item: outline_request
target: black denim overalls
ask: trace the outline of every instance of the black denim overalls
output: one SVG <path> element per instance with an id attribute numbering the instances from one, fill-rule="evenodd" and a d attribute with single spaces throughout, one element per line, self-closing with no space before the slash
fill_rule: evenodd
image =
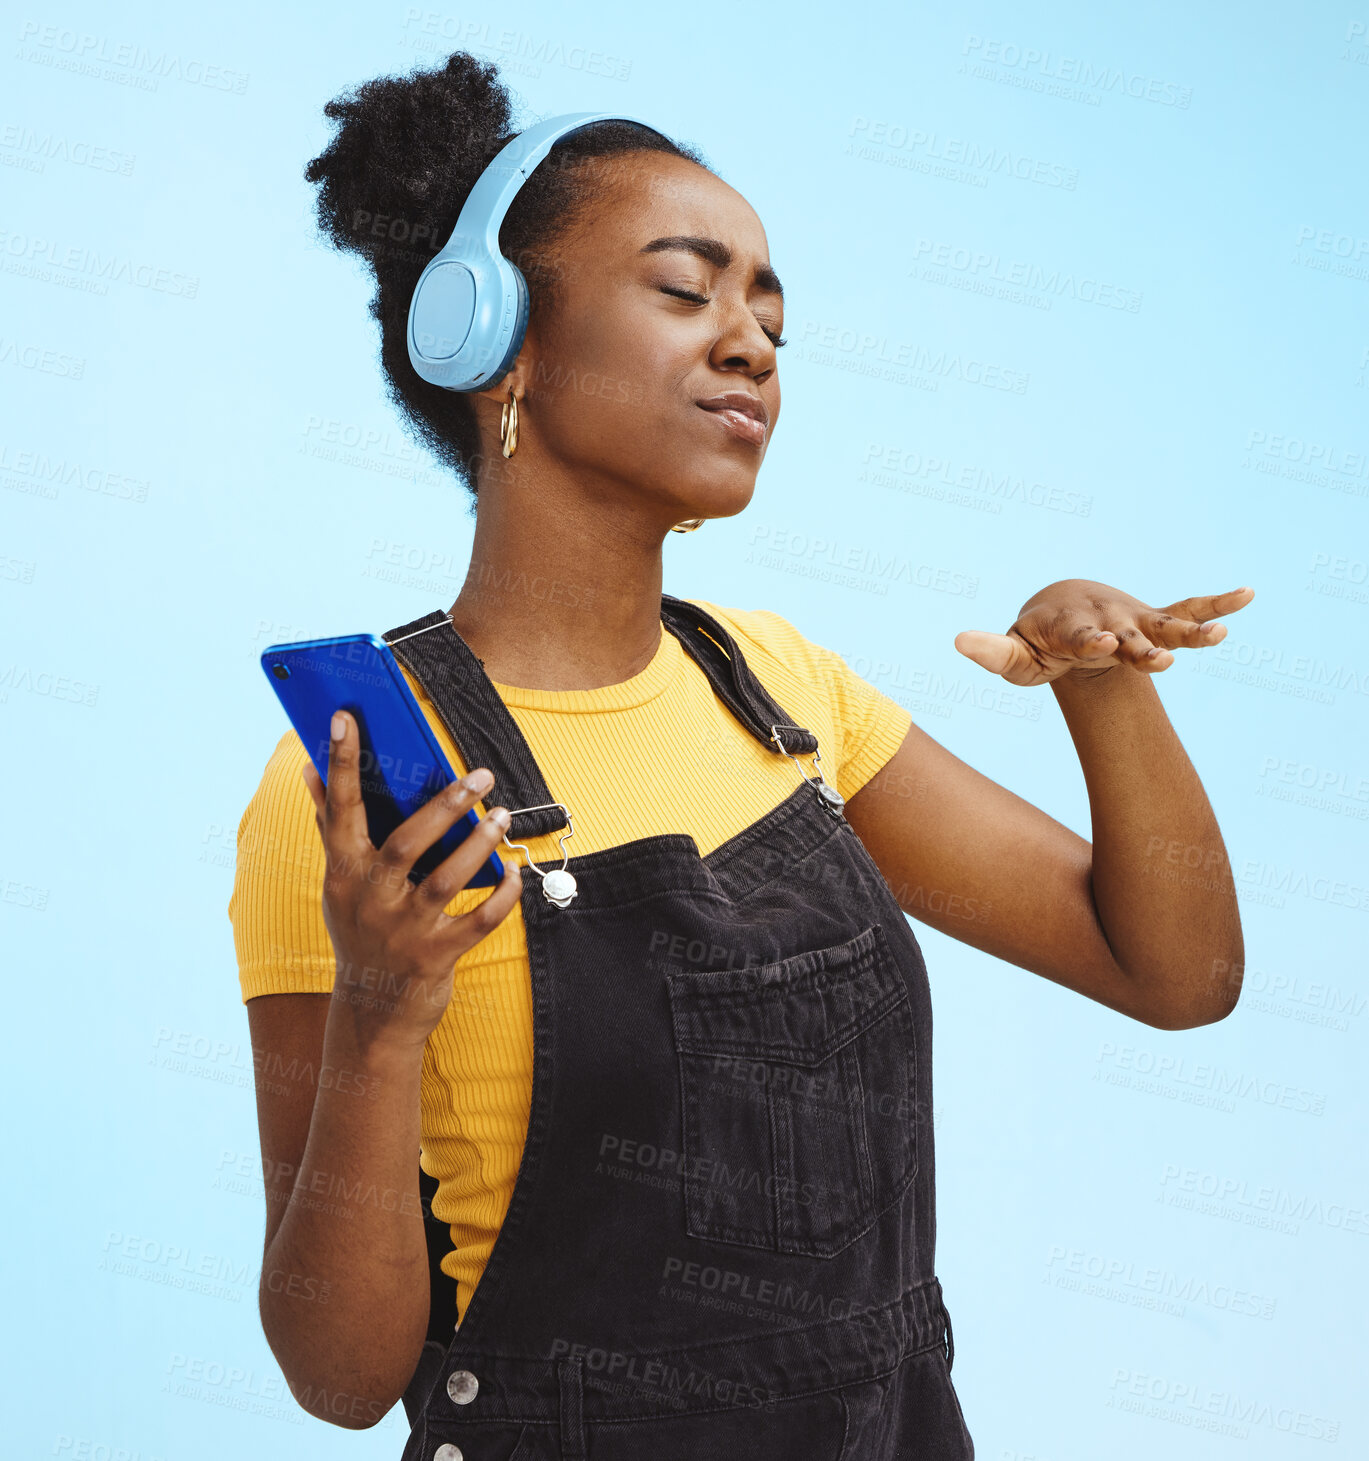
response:
<path id="1" fill-rule="evenodd" d="M 819 747 L 767 694 L 723 625 L 693 605 L 663 594 L 662 617 L 728 708 L 766 747 L 795 759 L 795 790 L 773 810 L 704 857 L 691 834 L 658 834 L 575 857 L 557 845 L 524 868 L 522 896 L 533 995 L 534 1069 L 526 1144 L 507 1214 L 458 1331 L 453 1307 L 438 1313 L 403 1403 L 413 1428 L 402 1461 L 684 1461 L 965 1461 L 975 1454 L 950 1377 L 954 1343 L 936 1274 L 930 992 L 920 948 L 884 877 L 843 815 L 837 792 L 798 760 Z M 384 635 L 430 696 L 468 766 L 487 766 L 497 778 L 485 802 L 517 813 L 506 839 L 512 847 L 571 826 L 483 667 L 440 610 Z M 662 776 L 670 775 L 670 745 L 660 746 Z"/>

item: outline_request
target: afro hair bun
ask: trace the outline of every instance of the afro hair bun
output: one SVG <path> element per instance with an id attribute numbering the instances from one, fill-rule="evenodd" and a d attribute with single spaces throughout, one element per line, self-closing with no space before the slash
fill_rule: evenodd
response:
<path id="1" fill-rule="evenodd" d="M 304 179 L 317 187 L 316 214 L 319 229 L 337 249 L 361 255 L 374 275 L 376 290 L 368 308 L 381 327 L 380 356 L 388 396 L 417 437 L 476 494 L 481 445 L 471 398 L 424 381 L 409 362 L 406 337 L 409 300 L 425 265 L 450 237 L 465 199 L 490 161 L 526 124 L 514 125 L 512 100 L 493 63 L 458 50 L 436 69 L 379 77 L 351 87 L 325 105 L 324 114 L 336 127 L 329 143 L 304 169 Z M 635 151 L 661 151 L 707 167 L 701 155 L 635 123 L 606 119 L 560 140 L 520 190 L 500 228 L 500 248 L 527 277 L 533 315 L 555 301 L 556 272 L 548 257 L 550 243 L 574 223 L 596 194 L 596 170 L 582 166 L 588 159 Z"/>

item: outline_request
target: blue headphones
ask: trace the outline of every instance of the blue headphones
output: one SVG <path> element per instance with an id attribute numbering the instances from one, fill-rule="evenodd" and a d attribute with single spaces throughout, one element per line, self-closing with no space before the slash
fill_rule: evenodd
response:
<path id="1" fill-rule="evenodd" d="M 499 229 L 514 198 L 535 167 L 562 137 L 600 119 L 632 121 L 659 132 L 639 118 L 592 112 L 561 114 L 533 125 L 509 142 L 486 167 L 465 201 L 450 239 L 426 266 L 415 287 L 408 313 L 407 336 L 409 357 L 417 373 L 427 381 L 453 391 L 472 392 L 496 383 L 510 370 L 525 337 L 530 299 L 524 274 L 499 249 Z"/>

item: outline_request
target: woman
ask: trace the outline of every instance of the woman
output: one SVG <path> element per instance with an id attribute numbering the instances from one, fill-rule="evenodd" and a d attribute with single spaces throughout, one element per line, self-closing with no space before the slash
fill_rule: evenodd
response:
<path id="1" fill-rule="evenodd" d="M 373 848 L 359 801 L 357 726 L 338 713 L 326 792 L 293 732 L 283 737 L 243 818 L 232 914 L 256 1060 L 268 1217 L 260 1308 L 267 1338 L 303 1408 L 353 1429 L 374 1425 L 402 1395 L 413 1427 L 406 1457 L 463 1457 L 973 1457 L 950 1374 L 954 1346 L 935 1266 L 930 1000 L 920 950 L 903 912 L 1148 1024 L 1174 1029 L 1224 1018 L 1237 990 L 1204 971 L 1242 965 L 1241 931 L 1229 876 L 1182 885 L 1153 876 L 1157 847 L 1223 848 L 1209 804 L 1148 680 L 1181 648 L 1215 644 L 1249 589 L 1156 609 L 1104 584 L 1069 579 L 1040 590 L 1006 634 L 962 633 L 961 652 L 1016 684 L 1051 683 L 1078 750 L 1092 799 L 1094 846 L 942 749 L 897 705 L 775 614 L 662 595 L 664 535 L 744 510 L 779 415 L 783 297 L 756 214 L 691 151 L 629 121 L 598 122 L 560 141 L 515 197 L 498 242 L 529 280 L 531 319 L 509 370 L 465 394 L 421 380 L 409 359 L 405 321 L 416 283 L 486 165 L 515 132 L 494 68 L 458 52 L 439 71 L 373 81 L 327 108 L 339 131 L 310 167 L 324 228 L 373 267 L 383 364 L 392 399 L 429 447 L 468 484 L 477 507 L 471 565 L 457 601 L 386 634 L 462 782 Z M 405 877 L 415 857 L 482 797 L 488 814 L 462 848 L 418 886 Z M 430 1279 L 415 1154 L 420 1145 L 457 1312 L 443 1315 Z M 465 885 L 497 844 L 508 873 L 490 893 Z"/>

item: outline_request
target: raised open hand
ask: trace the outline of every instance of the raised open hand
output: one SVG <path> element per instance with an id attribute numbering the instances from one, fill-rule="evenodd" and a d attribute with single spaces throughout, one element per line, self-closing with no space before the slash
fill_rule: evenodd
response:
<path id="1" fill-rule="evenodd" d="M 959 632 L 954 642 L 959 652 L 1014 684 L 1027 686 L 1045 683 L 1067 673 L 1090 677 L 1124 666 L 1150 673 L 1168 669 L 1177 648 L 1199 649 L 1220 643 L 1227 631 L 1216 619 L 1246 606 L 1254 596 L 1250 587 L 1213 595 L 1196 595 L 1157 609 L 1114 587 L 1090 580 L 1074 579 L 1052 582 L 1027 601 L 1005 634 L 972 630 Z"/>

